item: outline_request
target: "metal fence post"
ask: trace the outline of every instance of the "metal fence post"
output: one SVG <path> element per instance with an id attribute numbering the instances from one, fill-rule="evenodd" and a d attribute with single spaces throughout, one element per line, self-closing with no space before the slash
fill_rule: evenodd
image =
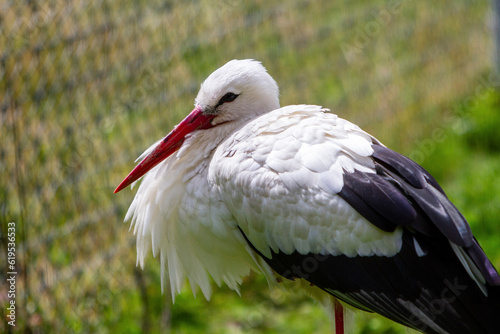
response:
<path id="1" fill-rule="evenodd" d="M 492 31 L 493 36 L 494 48 L 494 58 L 493 60 L 495 68 L 495 72 L 498 77 L 500 74 L 500 0 L 492 0 L 493 27 L 493 33 Z"/>

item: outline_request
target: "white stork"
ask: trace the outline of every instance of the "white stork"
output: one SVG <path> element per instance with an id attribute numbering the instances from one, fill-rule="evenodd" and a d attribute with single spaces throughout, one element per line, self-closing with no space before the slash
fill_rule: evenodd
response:
<path id="1" fill-rule="evenodd" d="M 474 237 L 466 220 L 450 201 L 433 177 L 415 162 L 389 149 L 357 126 L 316 105 L 294 105 L 280 108 L 278 85 L 260 63 L 254 60 L 232 60 L 211 74 L 201 86 L 192 112 L 164 138 L 143 153 L 142 160 L 117 188 L 116 193 L 143 176 L 142 181 L 125 219 L 130 220 L 137 238 L 138 263 L 142 266 L 149 249 L 161 259 L 162 279 L 169 277 L 173 296 L 178 293 L 187 277 L 194 293 L 199 287 L 207 299 L 211 296 L 211 278 L 218 285 L 225 284 L 237 291 L 242 280 L 252 269 L 273 275 L 269 269 L 290 280 L 303 279 L 346 304 L 365 311 L 376 312 L 392 320 L 425 333 L 500 333 L 500 277 Z M 335 327 L 342 332 L 341 320 Z"/>

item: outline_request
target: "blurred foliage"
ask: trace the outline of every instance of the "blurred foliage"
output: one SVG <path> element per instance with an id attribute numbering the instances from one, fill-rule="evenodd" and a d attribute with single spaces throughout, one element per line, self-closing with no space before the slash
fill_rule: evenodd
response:
<path id="1" fill-rule="evenodd" d="M 466 125 L 466 141 L 469 146 L 486 152 L 495 153 L 500 153 L 500 124 L 500 116 L 498 111 L 500 111 L 500 99 L 498 95 L 494 94 L 489 94 L 484 97 L 485 102 L 478 99 L 471 101 L 474 103 L 471 107 L 470 114 L 465 121 Z M 467 108 L 462 112 L 467 113 Z"/>
<path id="2" fill-rule="evenodd" d="M 6 254 L 5 225 L 13 220 L 17 228 L 17 325 L 14 329 L 1 322 L 0 331 L 24 331 L 36 333 L 136 333 L 140 332 L 211 333 L 326 333 L 332 329 L 327 315 L 307 297 L 269 288 L 261 275 L 251 275 L 242 286 L 241 297 L 222 286 L 209 303 L 186 289 L 172 306 L 170 293 L 161 294 L 157 259 L 150 258 L 143 271 L 135 267 L 135 240 L 122 220 L 134 193 L 128 190 L 113 196 L 113 189 L 132 167 L 134 159 L 147 147 L 162 136 L 189 111 L 202 79 L 231 58 L 253 58 L 261 60 L 280 85 L 282 105 L 301 103 L 320 104 L 362 126 L 392 148 L 413 157 L 432 172 L 470 222 L 480 242 L 499 268 L 498 216 L 500 191 L 498 143 L 499 99 L 489 71 L 491 48 L 488 1 L 319 1 L 293 0 L 289 2 L 225 0 L 207 1 L 51 0 L 43 1 L 6 1 L 0 4 L 0 176 L 1 251 Z M 381 317 L 362 313 L 355 319 L 354 333 L 403 333 L 407 330 Z M 0 298 L 4 306 L 7 285 L 2 282 Z M 4 283 L 6 270 L 2 267 L 0 278 Z"/>
<path id="3" fill-rule="evenodd" d="M 426 152 L 426 156 L 421 163 L 441 184 L 452 201 L 466 217 L 476 237 L 497 268 L 500 268 L 500 249 L 498 216 L 500 211 L 500 181 L 498 177 L 500 170 L 500 155 L 498 150 L 499 132 L 492 129 L 500 127 L 500 91 L 488 86 L 484 94 L 479 95 L 472 91 L 470 96 L 457 100 L 454 106 L 441 114 L 445 125 L 438 140 L 434 140 L 434 146 L 420 143 L 416 148 Z"/>

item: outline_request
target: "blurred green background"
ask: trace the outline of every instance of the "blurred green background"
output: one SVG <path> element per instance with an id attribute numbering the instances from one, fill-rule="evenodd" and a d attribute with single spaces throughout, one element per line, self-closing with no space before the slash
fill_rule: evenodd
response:
<path id="1" fill-rule="evenodd" d="M 499 81 L 494 72 L 491 4 L 486 1 L 317 1 L 295 0 L 289 2 L 228 0 L 203 1 L 51 0 L 47 1 L 5 1 L 0 3 L 0 155 L 1 285 L 1 332 L 53 333 L 157 333 L 330 333 L 330 323 L 322 308 L 305 296 L 269 289 L 263 277 L 254 274 L 243 283 L 241 298 L 224 287 L 217 289 L 210 303 L 186 289 L 172 306 L 170 293 L 161 294 L 158 259 L 150 258 L 144 271 L 135 266 L 135 238 L 122 221 L 135 192 L 128 189 L 114 196 L 113 190 L 134 165 L 134 159 L 189 112 L 201 81 L 214 70 L 232 58 L 260 59 L 280 85 L 282 105 L 305 103 L 322 105 L 358 124 L 392 148 L 415 159 L 433 174 L 469 221 L 476 236 L 496 267 L 500 269 L 500 113 Z M 17 315 L 15 328 L 7 325 L 6 234 L 8 221 L 17 223 Z M 355 318 L 352 333 L 407 333 L 404 328 L 378 316 L 361 313 Z"/>

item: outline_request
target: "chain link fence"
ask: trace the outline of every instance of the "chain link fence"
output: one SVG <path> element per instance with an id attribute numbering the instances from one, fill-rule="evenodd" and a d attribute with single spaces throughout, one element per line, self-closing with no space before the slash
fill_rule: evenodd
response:
<path id="1" fill-rule="evenodd" d="M 145 272 L 135 269 L 135 240 L 122 220 L 134 194 L 128 190 L 113 196 L 113 189 L 134 165 L 133 160 L 152 143 L 168 132 L 189 110 L 201 82 L 213 70 L 232 58 L 253 58 L 261 60 L 280 85 L 282 105 L 299 103 L 320 104 L 359 124 L 388 144 L 402 151 L 409 150 L 413 142 L 424 135 L 420 129 L 439 120 L 439 109 L 474 87 L 478 77 L 490 71 L 492 50 L 489 3 L 482 1 L 383 1 L 369 2 L 293 0 L 288 2 L 224 0 L 214 1 L 49 0 L 45 1 L 4 1 L 0 3 L 0 162 L 1 179 L 2 263 L 7 263 L 7 224 L 14 221 L 16 229 L 16 328 L 4 321 L 0 326 L 2 332 L 24 329 L 34 332 L 111 332 L 127 314 L 136 314 L 130 332 L 153 330 L 152 319 L 163 319 L 164 329 L 170 327 L 170 306 L 167 295 L 161 306 L 151 305 L 152 296 L 159 291 L 157 263 L 152 260 Z M 0 299 L 7 306 L 7 270 L 2 265 Z M 6 308 L 2 307 L 3 318 L 8 320 Z"/>

